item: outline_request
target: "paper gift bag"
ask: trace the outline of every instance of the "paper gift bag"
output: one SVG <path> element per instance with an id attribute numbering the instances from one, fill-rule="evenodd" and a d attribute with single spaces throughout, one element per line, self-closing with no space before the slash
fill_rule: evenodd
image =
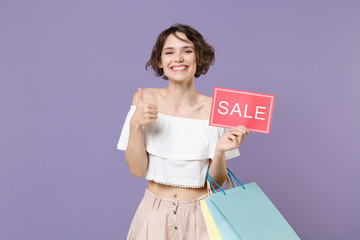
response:
<path id="1" fill-rule="evenodd" d="M 221 234 L 215 223 L 214 218 L 221 218 L 221 213 L 217 211 L 213 211 L 214 217 L 210 212 L 206 202 L 206 199 L 202 199 L 200 203 L 202 207 L 204 217 L 210 240 L 220 240 L 224 239 L 225 240 L 229 239 L 236 240 L 242 240 L 235 230 L 233 229 L 231 225 L 227 224 L 225 223 L 227 222 L 221 222 L 219 223 L 221 228 Z M 209 182 L 207 184 L 209 195 L 213 194 L 212 193 Z M 230 179 L 228 175 L 228 177 L 226 187 L 227 188 L 231 187 L 230 186 Z M 209 204 L 213 205 L 212 201 Z M 216 206 L 212 206 L 213 209 Z"/>
<path id="2" fill-rule="evenodd" d="M 223 239 L 218 229 L 210 212 L 204 199 L 200 201 L 201 206 L 203 215 L 204 217 L 210 240 L 223 240 Z"/>
<path id="3" fill-rule="evenodd" d="M 233 186 L 233 188 L 224 191 L 219 185 L 221 192 L 212 194 L 207 198 L 205 200 L 217 227 L 223 239 L 259 240 L 296 240 L 300 239 L 275 206 L 255 182 L 244 185 L 233 175 L 229 169 L 228 169 L 230 180 Z M 225 234 L 229 234 L 229 228 L 238 235 L 237 238 L 225 238 Z M 242 187 L 236 187 L 232 180 L 231 175 L 240 183 Z M 211 187 L 215 191 L 209 180 L 211 180 L 216 184 L 208 174 L 208 182 Z"/>

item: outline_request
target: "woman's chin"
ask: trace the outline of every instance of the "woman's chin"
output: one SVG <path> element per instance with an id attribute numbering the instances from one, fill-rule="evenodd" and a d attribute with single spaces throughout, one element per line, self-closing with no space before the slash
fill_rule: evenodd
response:
<path id="1" fill-rule="evenodd" d="M 192 77 L 187 74 L 186 75 L 178 74 L 172 74 L 168 76 L 167 76 L 169 80 L 180 82 L 184 82 L 189 81 L 194 79 L 194 76 L 192 76 Z"/>
<path id="2" fill-rule="evenodd" d="M 187 82 L 193 80 L 190 78 L 183 78 L 179 77 L 171 78 L 170 76 L 169 80 L 172 81 L 180 83 L 181 82 Z"/>

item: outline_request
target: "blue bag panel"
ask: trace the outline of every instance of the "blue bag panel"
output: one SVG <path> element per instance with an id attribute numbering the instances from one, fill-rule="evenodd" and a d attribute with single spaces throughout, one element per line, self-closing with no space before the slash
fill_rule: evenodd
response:
<path id="1" fill-rule="evenodd" d="M 218 223 L 225 222 L 232 226 L 232 230 L 237 232 L 238 235 L 245 240 L 298 240 L 300 239 L 275 206 L 255 182 L 253 182 L 245 185 L 245 189 L 238 187 L 226 190 L 226 195 L 220 192 L 210 195 L 206 202 L 221 234 L 222 234 L 221 227 L 219 227 Z"/>
<path id="2" fill-rule="evenodd" d="M 205 200 L 211 214 L 220 233 L 223 239 L 226 240 L 230 239 L 233 240 L 243 240 L 233 228 L 232 226 L 212 201 L 210 198 L 206 198 Z"/>

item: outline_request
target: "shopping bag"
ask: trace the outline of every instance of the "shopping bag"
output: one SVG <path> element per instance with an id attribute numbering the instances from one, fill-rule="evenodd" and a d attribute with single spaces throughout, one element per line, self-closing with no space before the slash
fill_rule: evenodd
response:
<path id="1" fill-rule="evenodd" d="M 215 193 L 210 195 L 205 201 L 219 231 L 223 239 L 256 240 L 296 240 L 300 239 L 285 219 L 270 200 L 255 182 L 244 185 L 235 177 L 228 168 L 229 179 L 233 188 L 224 191 L 211 177 L 208 172 L 207 177 L 208 183 Z M 230 238 L 225 235 L 230 233 L 229 228 L 239 236 Z M 222 190 L 216 193 L 216 192 L 210 181 L 211 180 Z M 232 175 L 241 186 L 236 187 L 231 177 Z"/>
<path id="2" fill-rule="evenodd" d="M 210 240 L 223 240 L 223 239 L 215 223 L 204 199 L 200 201 L 201 206 L 203 215 L 208 232 L 208 233 Z"/>
<path id="3" fill-rule="evenodd" d="M 219 225 L 220 223 L 221 230 L 221 234 L 215 223 L 214 218 L 221 218 L 221 213 L 218 211 L 213 211 L 214 217 L 212 215 L 209 210 L 209 208 L 206 202 L 206 199 L 204 199 L 199 202 L 202 206 L 203 214 L 204 216 L 207 229 L 210 240 L 220 240 L 224 239 L 225 240 L 229 239 L 236 240 L 242 240 L 238 233 L 233 229 L 231 225 L 227 224 L 225 223 L 227 222 L 218 222 Z M 211 195 L 212 191 L 210 187 L 209 180 L 207 183 L 207 187 L 209 195 Z M 226 189 L 230 188 L 230 180 L 229 175 L 227 179 Z M 214 208 L 213 204 L 214 203 L 210 202 L 209 203 L 213 209 Z"/>

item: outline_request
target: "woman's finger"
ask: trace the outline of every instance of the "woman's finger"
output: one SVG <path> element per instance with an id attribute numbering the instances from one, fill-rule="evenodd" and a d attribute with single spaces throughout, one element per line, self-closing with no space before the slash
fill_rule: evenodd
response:
<path id="1" fill-rule="evenodd" d="M 138 97 L 138 101 L 139 103 L 143 103 L 143 92 L 141 88 L 138 88 L 138 93 L 139 91 Z"/>
<path id="2" fill-rule="evenodd" d="M 250 131 L 247 127 L 237 127 L 231 130 L 234 131 L 238 130 L 242 131 L 246 133 L 246 135 L 251 132 Z"/>
<path id="3" fill-rule="evenodd" d="M 158 117 L 157 114 L 153 114 L 153 113 L 146 112 L 145 114 L 144 112 L 144 117 L 147 118 L 157 118 Z"/>
<path id="4" fill-rule="evenodd" d="M 238 125 L 240 126 L 237 126 L 231 129 L 243 129 L 247 131 L 250 131 L 247 127 L 243 125 Z"/>
<path id="5" fill-rule="evenodd" d="M 149 119 L 147 122 L 149 124 L 157 122 L 156 121 L 156 119 Z"/>
<path id="6" fill-rule="evenodd" d="M 242 135 L 246 136 L 244 135 L 247 135 L 247 131 L 243 129 L 235 129 L 237 130 L 233 130 L 228 133 L 233 134 L 237 135 L 236 136 Z"/>
<path id="7" fill-rule="evenodd" d="M 245 130 L 234 130 L 232 133 L 236 136 L 240 144 L 241 144 L 247 134 Z"/>
<path id="8" fill-rule="evenodd" d="M 158 111 L 154 109 L 150 109 L 145 111 L 147 113 L 155 114 L 158 114 Z"/>
<path id="9" fill-rule="evenodd" d="M 158 106 L 157 108 L 157 105 L 149 103 L 146 103 L 145 105 L 145 109 L 157 110 Z"/>
<path id="10" fill-rule="evenodd" d="M 158 117 L 158 115 L 152 114 L 151 114 L 147 117 L 150 119 L 157 119 Z"/>
<path id="11" fill-rule="evenodd" d="M 231 140 L 230 146 L 232 146 L 236 145 L 237 140 L 238 141 L 236 137 L 232 135 L 230 136 L 229 137 L 230 141 Z"/>
<path id="12" fill-rule="evenodd" d="M 232 135 L 230 135 L 227 137 L 231 140 L 235 140 L 236 136 Z"/>

